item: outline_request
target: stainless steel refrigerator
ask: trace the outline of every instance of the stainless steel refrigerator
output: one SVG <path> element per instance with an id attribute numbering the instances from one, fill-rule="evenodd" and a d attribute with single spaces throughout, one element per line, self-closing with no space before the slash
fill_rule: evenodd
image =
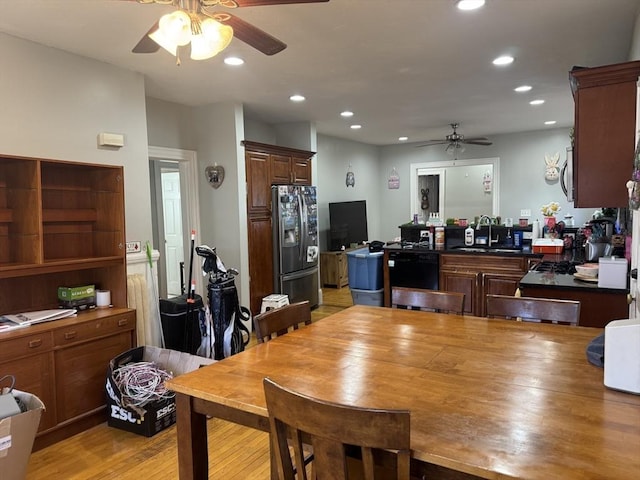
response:
<path id="1" fill-rule="evenodd" d="M 273 254 L 274 274 L 274 289 L 275 293 L 288 294 L 290 303 L 309 300 L 311 307 L 318 306 L 318 263 L 319 253 L 318 244 L 316 186 L 282 185 L 272 186 L 273 238 L 274 250 Z"/>

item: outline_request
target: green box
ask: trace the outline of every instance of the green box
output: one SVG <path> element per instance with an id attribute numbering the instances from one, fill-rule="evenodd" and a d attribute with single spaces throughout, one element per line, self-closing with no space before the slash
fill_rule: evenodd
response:
<path id="1" fill-rule="evenodd" d="M 95 285 L 84 285 L 86 286 L 70 287 L 58 287 L 58 299 L 62 301 L 71 301 L 85 299 L 88 297 L 95 297 Z"/>

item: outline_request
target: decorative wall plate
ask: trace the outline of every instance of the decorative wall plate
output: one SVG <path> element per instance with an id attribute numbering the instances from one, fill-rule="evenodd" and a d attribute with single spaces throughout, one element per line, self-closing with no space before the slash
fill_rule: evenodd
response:
<path id="1" fill-rule="evenodd" d="M 215 189 L 219 188 L 222 183 L 224 179 L 225 174 L 224 167 L 216 165 L 206 167 L 205 171 L 209 184 Z"/>

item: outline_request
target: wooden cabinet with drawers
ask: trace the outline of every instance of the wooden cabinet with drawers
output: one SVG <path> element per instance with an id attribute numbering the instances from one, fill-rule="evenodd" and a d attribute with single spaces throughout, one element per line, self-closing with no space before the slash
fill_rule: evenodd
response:
<path id="1" fill-rule="evenodd" d="M 135 346 L 135 311 L 127 309 L 123 167 L 23 157 L 0 154 L 0 315 L 58 308 L 57 288 L 94 284 L 97 288 L 110 290 L 113 308 L 81 312 L 75 317 L 0 332 L 0 375 L 11 374 L 16 377 L 16 388 L 36 395 L 46 404 L 34 448 L 39 448 L 105 421 L 105 376 L 109 359 Z"/>

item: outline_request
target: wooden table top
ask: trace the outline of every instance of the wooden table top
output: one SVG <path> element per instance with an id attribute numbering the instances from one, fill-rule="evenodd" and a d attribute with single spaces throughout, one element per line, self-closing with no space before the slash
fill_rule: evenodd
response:
<path id="1" fill-rule="evenodd" d="M 363 306 L 354 306 L 299 330 L 169 381 L 168 386 L 177 392 L 259 416 L 267 417 L 262 381 L 266 376 L 308 395 L 340 403 L 376 408 L 405 408 L 410 410 L 412 455 L 415 459 L 485 478 L 570 479 L 636 479 L 640 471 L 640 396 L 611 390 L 603 386 L 603 370 L 588 363 L 585 352 L 588 343 L 603 330 L 591 328 L 541 324 Z"/>

